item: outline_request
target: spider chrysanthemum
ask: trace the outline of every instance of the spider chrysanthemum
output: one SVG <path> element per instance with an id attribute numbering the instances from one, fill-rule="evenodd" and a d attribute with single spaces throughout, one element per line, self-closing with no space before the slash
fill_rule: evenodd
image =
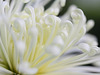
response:
<path id="1" fill-rule="evenodd" d="M 100 69 L 99 67 L 95 67 L 83 66 L 82 65 L 93 63 L 97 66 L 97 61 L 100 62 L 99 53 L 100 53 L 96 38 L 90 34 L 86 34 L 86 32 L 90 30 L 94 25 L 94 21 L 90 20 L 86 22 L 86 18 L 82 10 L 73 5 L 69 8 L 65 15 L 58 17 L 57 15 L 59 14 L 60 10 L 65 4 L 66 0 L 55 0 L 51 6 L 48 9 L 44 10 L 44 5 L 50 1 L 51 0 L 0 0 L 0 75 L 17 75 L 15 74 L 22 75 L 95 75 L 93 72 L 94 72 L 98 75 L 100 75 Z"/>

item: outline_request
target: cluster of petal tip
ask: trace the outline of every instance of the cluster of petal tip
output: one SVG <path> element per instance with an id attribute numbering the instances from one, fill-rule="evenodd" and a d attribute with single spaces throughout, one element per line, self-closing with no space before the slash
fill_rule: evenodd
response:
<path id="1" fill-rule="evenodd" d="M 79 69 L 82 69 L 78 66 L 85 64 L 91 63 L 98 60 L 93 57 L 92 56 L 98 53 L 100 53 L 99 48 L 98 46 L 97 48 L 97 41 L 94 36 L 85 33 L 88 31 L 94 26 L 94 21 L 90 20 L 86 22 L 86 18 L 82 10 L 73 5 L 70 7 L 65 15 L 61 17 L 57 17 L 56 15 L 58 15 L 60 10 L 60 8 L 64 6 L 66 0 L 55 0 L 51 7 L 46 10 L 44 10 L 44 5 L 50 0 L 12 0 L 10 3 L 10 0 L 0 0 L 0 74 L 9 74 L 7 75 L 14 74 L 23 74 L 42 75 L 59 75 L 57 74 L 64 75 L 77 75 L 85 73 L 85 72 Z M 69 53 L 76 51 L 81 52 L 81 53 L 77 55 L 71 54 Z M 74 68 L 78 69 L 81 71 L 75 73 L 74 70 L 72 74 L 72 71 Z M 67 54 L 66 58 L 62 55 Z M 66 70 L 67 71 L 63 72 L 62 71 L 66 69 Z"/>

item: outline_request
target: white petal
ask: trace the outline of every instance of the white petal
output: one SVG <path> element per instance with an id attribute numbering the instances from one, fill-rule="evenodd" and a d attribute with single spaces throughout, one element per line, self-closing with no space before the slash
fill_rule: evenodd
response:
<path id="1" fill-rule="evenodd" d="M 19 69 L 20 73 L 25 74 L 36 74 L 38 70 L 37 68 L 32 68 L 28 67 L 31 65 L 27 62 L 24 62 L 20 64 L 18 68 L 18 71 Z"/>
<path id="2" fill-rule="evenodd" d="M 87 30 L 88 31 L 93 28 L 94 24 L 94 20 L 90 20 L 88 21 L 86 26 Z"/>
<path id="3" fill-rule="evenodd" d="M 88 44 L 84 43 L 80 43 L 78 46 L 79 48 L 86 52 L 90 52 L 90 46 Z"/>
<path id="4" fill-rule="evenodd" d="M 51 54 L 55 56 L 59 55 L 61 51 L 59 47 L 51 45 L 46 48 L 46 52 Z"/>
<path id="5" fill-rule="evenodd" d="M 10 75 L 12 75 L 14 73 L 2 67 L 0 67 L 0 75 L 1 73 L 5 75 L 5 74 Z"/>
<path id="6" fill-rule="evenodd" d="M 59 36 L 59 35 L 55 37 L 53 43 L 58 45 L 63 46 L 64 45 L 64 41 L 61 36 Z"/>

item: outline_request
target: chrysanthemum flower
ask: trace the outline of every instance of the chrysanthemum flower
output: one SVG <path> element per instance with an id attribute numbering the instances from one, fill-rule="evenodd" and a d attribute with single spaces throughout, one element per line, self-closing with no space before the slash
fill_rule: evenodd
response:
<path id="1" fill-rule="evenodd" d="M 44 10 L 44 5 L 49 1 L 51 0 L 4 0 L 6 1 L 0 0 L 0 75 L 17 75 L 15 74 L 22 75 L 96 75 L 100 75 L 100 68 L 98 67 L 81 66 L 86 64 L 99 62 L 100 60 L 99 56 L 96 54 L 100 53 L 99 48 L 98 46 L 97 48 L 97 41 L 94 36 L 85 33 L 92 28 L 94 24 L 94 20 L 90 20 L 86 22 L 86 18 L 82 10 L 73 5 L 69 8 L 65 15 L 58 17 L 56 16 L 59 14 L 60 8 L 64 6 L 66 0 L 55 0 L 53 4 L 48 9 Z M 95 74 L 92 72 L 96 72 Z"/>

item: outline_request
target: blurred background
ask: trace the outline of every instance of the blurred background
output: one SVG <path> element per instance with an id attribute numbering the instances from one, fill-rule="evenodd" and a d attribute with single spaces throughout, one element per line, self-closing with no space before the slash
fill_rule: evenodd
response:
<path id="1" fill-rule="evenodd" d="M 89 19 L 93 19 L 95 22 L 95 26 L 87 33 L 90 33 L 94 35 L 98 38 L 99 45 L 100 47 L 100 0 L 66 0 L 66 6 L 64 7 L 63 8 L 59 15 L 63 15 L 66 11 L 70 5 L 75 5 L 79 8 L 82 9 L 88 20 Z"/>

